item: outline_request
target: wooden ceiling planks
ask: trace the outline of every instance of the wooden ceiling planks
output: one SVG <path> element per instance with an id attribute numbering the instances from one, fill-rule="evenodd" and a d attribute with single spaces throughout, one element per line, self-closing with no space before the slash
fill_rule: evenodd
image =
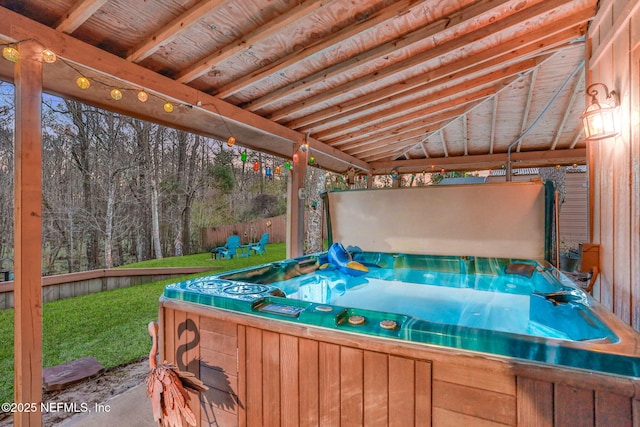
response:
<path id="1" fill-rule="evenodd" d="M 101 7 L 105 4 L 107 0 L 83 0 L 76 3 L 55 26 L 56 30 L 69 34 L 72 33 L 90 17 Z"/>
<path id="2" fill-rule="evenodd" d="M 549 150 L 565 154 L 568 162 L 576 159 L 569 151 L 585 147 L 580 132 L 580 114 L 584 107 L 584 79 L 575 79 L 559 95 L 555 93 L 584 53 L 584 46 L 571 43 L 583 36 L 588 20 L 595 14 L 596 0 L 332 0 L 328 1 L 268 0 L 26 0 L 19 2 L 0 0 L 0 5 L 198 91 L 218 99 L 294 131 L 297 141 L 309 133 L 313 148 L 330 156 L 357 159 L 359 165 L 411 160 L 429 163 L 440 157 L 458 161 L 462 168 L 485 163 L 470 159 L 505 152 L 509 144 L 526 132 L 514 151 L 540 151 L 540 163 L 550 161 L 542 152 Z M 545 107 L 549 110 L 534 128 L 527 129 Z M 259 149 L 265 144 L 239 140 L 238 144 Z M 346 169 L 350 164 L 329 162 L 330 168 Z M 272 148 L 271 152 L 286 153 L 289 147 Z M 268 127 L 260 126 L 255 131 L 264 133 Z M 248 126 L 262 122 L 250 118 Z M 187 113 L 184 127 L 189 129 Z M 192 130 L 201 133 L 202 125 Z"/>

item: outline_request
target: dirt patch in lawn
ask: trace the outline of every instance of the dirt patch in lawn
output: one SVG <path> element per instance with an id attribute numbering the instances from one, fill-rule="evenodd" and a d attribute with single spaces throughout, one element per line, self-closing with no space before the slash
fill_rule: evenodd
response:
<path id="1" fill-rule="evenodd" d="M 54 426 L 66 419 L 82 411 L 84 406 L 94 408 L 96 404 L 104 403 L 111 398 L 122 393 L 127 390 L 144 382 L 149 369 L 148 357 L 143 357 L 131 363 L 108 369 L 95 377 L 79 382 L 57 391 L 43 392 L 43 403 L 63 410 L 43 413 L 43 426 Z M 13 425 L 13 417 L 6 413 L 0 413 L 0 427 L 9 427 Z"/>

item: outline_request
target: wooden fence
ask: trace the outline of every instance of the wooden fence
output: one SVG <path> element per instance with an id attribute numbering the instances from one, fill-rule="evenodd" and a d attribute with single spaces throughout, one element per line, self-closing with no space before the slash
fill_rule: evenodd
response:
<path id="1" fill-rule="evenodd" d="M 213 265 L 209 267 L 179 267 L 157 268 L 118 268 L 86 271 L 42 277 L 42 300 L 46 302 L 99 292 L 137 285 L 144 283 L 179 277 L 191 274 L 212 271 L 219 268 Z M 4 282 L 0 282 L 0 310 L 14 307 L 14 280 Z"/>
<path id="2" fill-rule="evenodd" d="M 275 217 L 257 219 L 252 221 L 206 228 L 201 228 L 201 238 L 203 249 L 208 250 L 214 247 L 221 246 L 225 243 L 227 238 L 235 232 L 241 237 L 242 244 L 257 242 L 263 233 L 270 233 L 269 243 L 278 243 L 286 241 L 286 216 L 283 215 Z"/>

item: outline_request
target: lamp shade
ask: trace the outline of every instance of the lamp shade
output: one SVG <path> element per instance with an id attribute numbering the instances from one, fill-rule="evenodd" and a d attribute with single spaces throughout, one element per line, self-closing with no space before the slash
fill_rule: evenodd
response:
<path id="1" fill-rule="evenodd" d="M 581 117 L 583 122 L 586 140 L 598 140 L 613 137 L 618 134 L 616 127 L 617 95 L 615 91 L 608 92 L 608 88 L 603 84 L 597 83 L 589 86 L 586 93 L 592 97 L 591 102 Z M 593 87 L 599 85 L 605 87 L 606 97 L 606 101 L 602 102 L 598 100 L 598 92 Z"/>

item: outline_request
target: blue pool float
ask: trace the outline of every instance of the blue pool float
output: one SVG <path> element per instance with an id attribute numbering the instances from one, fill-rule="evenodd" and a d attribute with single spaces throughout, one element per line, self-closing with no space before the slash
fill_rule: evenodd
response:
<path id="1" fill-rule="evenodd" d="M 328 265 L 321 266 L 321 268 L 325 268 L 329 266 L 333 266 L 343 273 L 353 276 L 360 276 L 369 272 L 369 269 L 361 263 L 353 260 L 350 253 L 347 251 L 341 243 L 333 243 L 328 251 Z"/>

